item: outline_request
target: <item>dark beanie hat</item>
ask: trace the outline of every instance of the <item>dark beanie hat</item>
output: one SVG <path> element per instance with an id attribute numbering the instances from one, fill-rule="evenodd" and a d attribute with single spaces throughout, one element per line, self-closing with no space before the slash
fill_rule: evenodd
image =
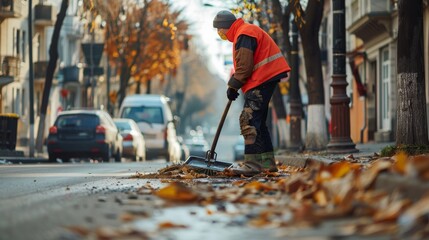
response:
<path id="1" fill-rule="evenodd" d="M 214 28 L 218 28 L 229 29 L 232 24 L 236 21 L 236 17 L 230 12 L 224 10 L 217 13 L 213 21 L 213 26 Z"/>

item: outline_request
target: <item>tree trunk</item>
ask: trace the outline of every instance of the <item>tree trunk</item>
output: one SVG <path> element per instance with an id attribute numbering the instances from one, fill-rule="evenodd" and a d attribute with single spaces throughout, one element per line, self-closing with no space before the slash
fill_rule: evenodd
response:
<path id="1" fill-rule="evenodd" d="M 38 130 L 37 141 L 36 148 L 38 152 L 43 152 L 43 140 L 45 128 L 45 122 L 47 109 L 49 101 L 50 90 L 51 90 L 54 73 L 57 66 L 58 55 L 58 45 L 61 29 L 65 18 L 69 3 L 69 0 L 62 0 L 61 7 L 56 20 L 49 50 L 49 60 L 47 68 L 44 88 L 40 112 L 40 116 Z"/>
<path id="2" fill-rule="evenodd" d="M 272 101 L 273 105 L 277 118 L 278 123 L 277 124 L 279 135 L 279 146 L 277 146 L 281 149 L 285 149 L 287 147 L 286 144 L 287 140 L 286 135 L 286 119 L 287 115 L 285 106 L 284 105 L 283 97 L 280 91 L 280 88 L 277 86 L 274 91 L 272 98 Z"/>
<path id="3" fill-rule="evenodd" d="M 328 142 L 326 120 L 324 105 L 325 101 L 324 94 L 323 76 L 321 60 L 321 53 L 319 43 L 319 31 L 323 13 L 324 0 L 309 0 L 305 13 L 305 24 L 300 27 L 299 30 L 302 42 L 305 62 L 305 66 L 307 78 L 307 90 L 309 98 L 308 112 L 307 117 L 307 132 L 305 146 L 307 150 L 320 150 L 325 149 Z"/>
<path id="4" fill-rule="evenodd" d="M 138 81 L 136 84 L 135 94 L 140 94 L 141 92 L 141 81 Z"/>
<path id="5" fill-rule="evenodd" d="M 403 0 L 398 1 L 398 43 L 397 54 L 398 60 L 397 67 L 398 71 L 397 80 L 397 90 L 398 94 L 397 109 L 397 121 L 396 144 L 428 145 L 427 121 L 426 108 L 425 85 L 423 34 L 423 7 L 422 0 L 409 1 Z"/>
<path id="6" fill-rule="evenodd" d="M 151 92 L 151 80 L 148 80 L 147 83 L 146 94 L 150 94 Z"/>
<path id="7" fill-rule="evenodd" d="M 289 22 L 290 14 L 289 7 L 285 7 L 284 12 L 282 12 L 282 8 L 281 4 L 279 0 L 273 0 L 271 4 L 267 10 L 272 9 L 273 14 L 273 18 L 269 21 L 280 26 L 281 31 L 275 31 L 275 34 L 273 34 L 273 38 L 279 46 L 284 55 L 288 57 L 290 56 L 290 43 L 288 35 L 289 35 Z M 287 120 L 286 122 L 287 114 L 286 109 L 280 89 L 277 87 L 272 97 L 273 106 L 277 116 L 277 127 L 279 135 L 279 148 L 283 149 L 287 148 L 288 137 L 287 134 Z M 266 32 L 269 26 L 265 26 Z M 260 20 L 259 22 L 264 22 Z"/>
<path id="8" fill-rule="evenodd" d="M 121 67 L 120 80 L 119 99 L 118 106 L 122 106 L 121 105 L 126 95 L 127 88 L 130 77 L 130 71 L 126 63 L 126 59 L 123 59 L 122 62 Z"/>

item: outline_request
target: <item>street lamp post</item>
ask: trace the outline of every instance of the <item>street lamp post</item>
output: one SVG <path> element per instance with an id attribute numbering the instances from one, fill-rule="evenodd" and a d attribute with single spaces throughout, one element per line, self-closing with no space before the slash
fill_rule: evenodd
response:
<path id="1" fill-rule="evenodd" d="M 333 94 L 330 99 L 331 107 L 331 139 L 327 147 L 329 152 L 334 153 L 349 153 L 358 151 L 355 146 L 350 137 L 350 111 L 349 107 L 350 99 L 346 93 L 346 88 L 348 84 L 346 80 L 346 47 L 345 24 L 345 0 L 332 0 L 333 26 L 333 72 L 331 85 L 333 89 Z"/>
<path id="2" fill-rule="evenodd" d="M 29 112 L 30 132 L 29 151 L 29 155 L 30 157 L 34 157 L 34 146 L 35 148 L 34 139 L 34 82 L 33 59 L 33 36 L 32 29 L 33 31 L 32 14 L 32 0 L 28 0 L 28 27 L 29 61 Z"/>

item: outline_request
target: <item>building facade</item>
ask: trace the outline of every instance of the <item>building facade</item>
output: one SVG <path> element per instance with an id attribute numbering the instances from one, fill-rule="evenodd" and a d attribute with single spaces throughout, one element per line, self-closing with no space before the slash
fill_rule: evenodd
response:
<path id="1" fill-rule="evenodd" d="M 27 145 L 30 137 L 30 99 L 29 95 L 30 89 L 29 78 L 29 45 L 32 44 L 33 50 L 33 87 L 34 129 L 34 136 L 36 136 L 40 117 L 40 108 L 42 100 L 47 68 L 49 60 L 49 49 L 53 32 L 53 28 L 62 0 L 32 0 L 32 16 L 33 36 L 29 42 L 28 20 L 29 0 L 3 0 L 0 7 L 0 53 L 2 65 L 0 76 L 0 89 L 1 93 L 0 108 L 0 113 L 15 113 L 19 115 L 17 137 L 17 145 Z M 65 106 L 67 101 L 72 101 L 75 105 L 80 105 L 80 98 L 74 96 L 74 92 L 64 94 L 67 88 L 80 90 L 76 83 L 82 81 L 83 76 L 72 72 L 73 78 L 66 69 L 71 66 L 79 66 L 82 60 L 79 41 L 82 37 L 82 29 L 78 14 L 80 0 L 70 0 L 66 17 L 60 34 L 59 47 L 59 59 L 49 98 L 50 99 L 46 117 L 45 132 L 47 133 L 49 127 L 55 119 L 57 113 Z"/>

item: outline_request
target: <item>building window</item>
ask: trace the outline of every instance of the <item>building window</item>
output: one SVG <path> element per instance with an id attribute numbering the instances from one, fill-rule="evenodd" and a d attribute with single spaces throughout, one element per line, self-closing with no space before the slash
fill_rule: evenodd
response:
<path id="1" fill-rule="evenodd" d="M 20 103 L 19 105 L 20 99 L 20 89 L 16 89 L 16 96 L 15 107 L 14 112 L 17 114 L 21 113 L 20 112 Z"/>
<path id="2" fill-rule="evenodd" d="M 26 110 L 23 105 L 24 102 L 25 104 L 25 90 L 23 87 L 22 91 L 21 100 L 22 107 L 21 108 L 21 116 L 24 116 L 25 114 L 25 110 Z"/>
<path id="3" fill-rule="evenodd" d="M 381 128 L 385 130 L 390 130 L 391 125 L 390 122 L 390 101 L 389 97 L 390 93 L 390 57 L 389 50 L 387 47 L 382 49 L 381 54 L 381 67 L 380 98 Z"/>
<path id="4" fill-rule="evenodd" d="M 15 88 L 12 88 L 12 102 L 11 111 L 16 113 L 15 110 Z"/>
<path id="5" fill-rule="evenodd" d="M 16 56 L 19 57 L 20 57 L 21 50 L 20 52 L 21 44 L 21 36 L 20 31 L 18 28 L 16 31 L 16 40 L 15 38 L 16 46 Z"/>
<path id="6" fill-rule="evenodd" d="M 17 46 L 16 48 L 17 43 L 16 40 L 17 42 L 16 37 L 16 30 L 17 29 L 13 28 L 12 36 L 13 40 L 12 38 L 13 47 L 12 51 L 13 51 L 12 53 L 13 55 L 17 53 L 16 52 L 17 50 L 16 51 Z"/>
<path id="7" fill-rule="evenodd" d="M 39 106 L 41 105 L 40 101 L 41 102 L 40 98 L 41 100 L 41 93 L 42 92 L 38 91 L 36 93 L 36 106 Z M 36 109 L 36 115 L 39 116 L 40 116 L 40 108 L 38 107 Z"/>
<path id="8" fill-rule="evenodd" d="M 24 62 L 25 62 L 25 58 L 26 54 L 25 50 L 26 44 L 25 45 L 26 41 L 26 32 L 24 31 L 22 31 L 22 35 L 21 48 L 21 61 Z"/>

